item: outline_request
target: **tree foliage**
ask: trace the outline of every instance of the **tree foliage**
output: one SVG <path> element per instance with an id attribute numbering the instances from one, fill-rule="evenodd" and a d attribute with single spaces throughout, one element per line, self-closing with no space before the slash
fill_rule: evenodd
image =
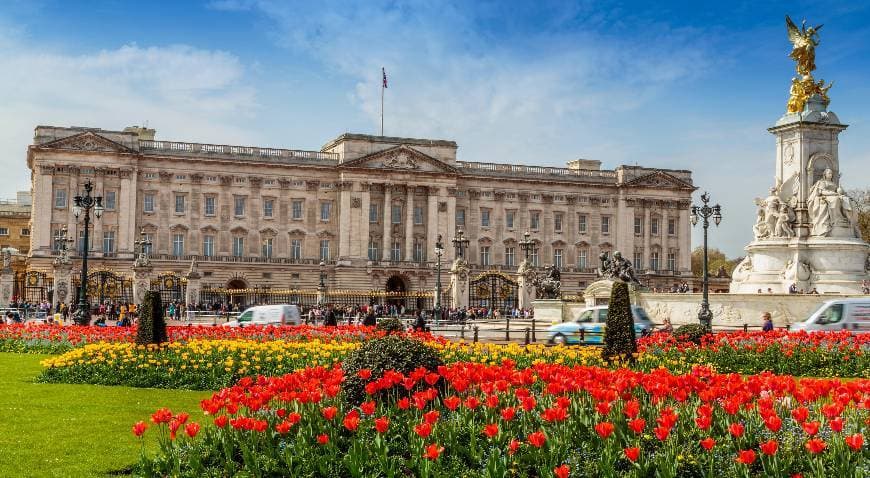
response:
<path id="1" fill-rule="evenodd" d="M 849 190 L 847 194 L 856 208 L 858 213 L 858 225 L 862 239 L 866 242 L 870 242 L 870 188 Z"/>
<path id="2" fill-rule="evenodd" d="M 708 249 L 708 274 L 712 277 L 716 276 L 721 267 L 724 267 L 725 272 L 729 278 L 738 263 L 742 260 L 742 258 L 730 259 L 722 252 L 718 249 Z M 693 275 L 697 277 L 701 277 L 703 272 L 703 247 L 699 246 L 692 251 L 691 258 L 691 266 Z"/>
<path id="3" fill-rule="evenodd" d="M 159 344 L 167 341 L 167 333 L 161 296 L 158 291 L 146 291 L 143 302 L 139 308 L 139 318 L 136 341 L 137 344 Z"/>
<path id="4" fill-rule="evenodd" d="M 620 281 L 615 281 L 612 290 L 608 307 L 608 312 L 605 331 L 603 357 L 609 361 L 616 358 L 628 361 L 632 361 L 637 350 L 633 317 L 631 307 L 628 283 Z"/>

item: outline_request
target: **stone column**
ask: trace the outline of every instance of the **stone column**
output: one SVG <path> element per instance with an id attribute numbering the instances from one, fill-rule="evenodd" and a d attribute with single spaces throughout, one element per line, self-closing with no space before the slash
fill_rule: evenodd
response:
<path id="1" fill-rule="evenodd" d="M 4 252 L 4 262 L 2 270 L 0 273 L 0 306 L 6 307 L 10 304 L 14 291 L 14 286 L 15 274 L 11 266 L 11 260 L 7 260 L 6 252 Z"/>
<path id="2" fill-rule="evenodd" d="M 435 259 L 433 254 L 439 231 L 438 202 L 438 188 L 431 186 L 427 188 L 427 207 L 426 242 L 425 246 L 427 249 L 425 256 L 431 260 Z"/>
<path id="3" fill-rule="evenodd" d="M 388 263 L 391 259 L 390 251 L 391 233 L 391 189 L 392 185 L 385 183 L 384 186 L 384 204 L 382 214 L 383 227 L 382 248 L 382 260 Z"/>
<path id="4" fill-rule="evenodd" d="M 409 261 L 413 260 L 413 247 L 414 237 L 413 233 L 414 227 L 414 198 L 416 187 L 413 185 L 407 185 L 406 188 L 407 201 L 406 208 L 406 213 L 404 246 L 404 261 Z"/>
<path id="5" fill-rule="evenodd" d="M 651 242 L 651 215 L 648 200 L 643 202 L 644 217 L 643 230 L 642 228 L 643 238 L 643 247 L 641 268 L 646 269 L 649 263 Z"/>
<path id="6" fill-rule="evenodd" d="M 348 259 L 351 255 L 351 237 L 358 237 L 360 231 L 354 231 L 354 218 L 351 217 L 351 199 L 353 183 L 345 182 L 339 182 L 338 202 L 339 214 L 339 236 L 338 259 Z"/>
<path id="7" fill-rule="evenodd" d="M 371 200 L 370 189 L 371 187 L 369 183 L 361 183 L 360 220 L 359 236 L 357 240 L 358 247 L 354 253 L 354 255 L 363 260 L 368 260 L 368 248 L 370 236 L 370 210 Z"/>
<path id="8" fill-rule="evenodd" d="M 144 301 L 145 293 L 150 290 L 150 285 L 151 275 L 154 267 L 149 264 L 145 265 L 133 265 L 133 295 L 134 301 L 137 305 L 141 305 Z"/>
<path id="9" fill-rule="evenodd" d="M 469 270 L 466 262 L 461 259 L 457 259 L 453 264 L 450 271 L 450 290 L 452 301 L 452 308 L 459 309 L 468 306 L 469 300 Z"/>
<path id="10" fill-rule="evenodd" d="M 31 254 L 48 256 L 52 254 L 51 224 L 54 202 L 53 173 L 54 175 L 54 166 L 38 166 L 33 177 L 33 192 L 31 212 Z M 74 195 L 68 192 L 68 203 Z M 9 304 L 4 301 L 3 306 Z"/>
<path id="11" fill-rule="evenodd" d="M 53 267 L 53 284 L 54 292 L 52 298 L 52 310 L 53 312 L 58 304 L 63 302 L 69 304 L 74 301 L 72 282 L 72 268 L 71 264 L 59 261 L 55 261 Z"/>
<path id="12" fill-rule="evenodd" d="M 119 258 L 132 258 L 135 250 L 135 246 L 134 242 L 137 238 L 136 219 L 138 211 L 137 205 L 136 170 L 122 169 L 118 172 L 120 180 L 120 189 L 118 195 L 117 205 L 118 215 L 118 243 L 117 247 Z"/>
<path id="13" fill-rule="evenodd" d="M 447 215 L 447 230 L 444 238 L 446 246 L 445 249 L 445 260 L 449 261 L 455 259 L 455 252 L 453 247 L 449 247 L 451 244 L 451 240 L 455 237 L 456 231 L 456 188 L 452 188 L 448 190 L 449 197 L 447 197 L 448 209 L 446 213 Z"/>

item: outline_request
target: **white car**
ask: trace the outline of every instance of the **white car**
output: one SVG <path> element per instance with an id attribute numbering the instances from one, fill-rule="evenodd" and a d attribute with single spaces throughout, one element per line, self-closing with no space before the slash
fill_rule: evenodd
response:
<path id="1" fill-rule="evenodd" d="M 804 321 L 790 325 L 790 331 L 815 331 L 846 330 L 857 333 L 870 332 L 870 299 L 855 298 L 853 299 L 842 299 L 830 300 L 823 303 Z"/>
<path id="2" fill-rule="evenodd" d="M 282 305 L 268 305 L 251 307 L 247 309 L 238 316 L 236 320 L 227 322 L 221 325 L 228 327 L 241 327 L 255 325 L 271 325 L 275 326 L 284 325 L 297 325 L 301 324 L 300 313 L 299 307 L 295 305 L 280 304 Z"/>

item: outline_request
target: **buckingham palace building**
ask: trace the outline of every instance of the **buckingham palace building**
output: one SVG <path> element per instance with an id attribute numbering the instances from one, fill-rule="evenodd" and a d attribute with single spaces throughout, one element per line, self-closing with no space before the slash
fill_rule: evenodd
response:
<path id="1" fill-rule="evenodd" d="M 539 266 L 554 264 L 561 270 L 563 294 L 576 294 L 594 281 L 599 254 L 618 251 L 633 261 L 641 281 L 651 286 L 668 286 L 690 276 L 690 201 L 694 188 L 690 171 L 628 166 L 602 170 L 600 161 L 579 159 L 558 167 L 458 160 L 454 141 L 344 134 L 327 142 L 319 151 L 311 151 L 156 140 L 155 130 L 133 126 L 117 132 L 95 128 L 38 126 L 26 157 L 32 176 L 32 227 L 27 270 L 50 274 L 64 227 L 74 242 L 73 267 L 85 246 L 82 221 L 73 214 L 73 197 L 82 194 L 85 181 L 93 182 L 94 195 L 102 197 L 105 213 L 93 220 L 88 247 L 90 269 L 129 274 L 140 241 L 145 242 L 156 273 L 184 275 L 195 258 L 204 288 L 222 289 L 315 289 L 323 278 L 329 290 L 364 290 L 394 292 L 432 292 L 436 279 L 435 247 L 439 235 L 443 237 L 445 274 L 455 254 L 451 241 L 460 229 L 470 241 L 466 255 L 473 276 L 492 273 L 511 278 L 524 257 L 520 243 L 527 231 L 536 246 L 530 261 Z"/>

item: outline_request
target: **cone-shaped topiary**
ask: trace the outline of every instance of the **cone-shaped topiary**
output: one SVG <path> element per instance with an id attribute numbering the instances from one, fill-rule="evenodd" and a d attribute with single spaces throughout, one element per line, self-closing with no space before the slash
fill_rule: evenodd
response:
<path id="1" fill-rule="evenodd" d="M 143 302 L 139 308 L 139 318 L 136 342 L 138 344 L 158 344 L 167 341 L 166 323 L 164 319 L 162 302 L 160 293 L 156 291 L 146 291 Z"/>
<path id="2" fill-rule="evenodd" d="M 605 344 L 602 356 L 609 361 L 615 358 L 634 362 L 634 355 L 637 351 L 634 323 L 631 307 L 628 284 L 621 281 L 614 281 L 609 303 L 604 340 Z"/>
<path id="3" fill-rule="evenodd" d="M 388 335 L 395 333 L 399 333 L 404 331 L 404 327 L 402 322 L 397 318 L 386 318 L 378 321 L 376 328 L 383 331 Z"/>
<path id="4" fill-rule="evenodd" d="M 439 366 L 443 365 L 443 361 L 436 350 L 420 341 L 398 335 L 389 335 L 384 337 L 364 342 L 360 347 L 345 358 L 342 365 L 345 375 L 345 381 L 342 386 L 345 402 L 355 406 L 370 398 L 366 391 L 366 385 L 381 378 L 386 370 L 394 370 L 408 376 L 414 371 L 422 367 L 430 372 L 436 373 Z M 437 377 L 433 384 L 424 378 L 418 380 L 416 385 L 409 390 L 402 385 L 396 385 L 387 390 L 382 390 L 371 396 L 371 400 L 400 395 L 407 396 L 411 393 L 431 386 L 440 387 L 444 382 L 443 378 Z M 359 372 L 365 369 L 371 372 L 368 378 L 361 377 Z"/>

